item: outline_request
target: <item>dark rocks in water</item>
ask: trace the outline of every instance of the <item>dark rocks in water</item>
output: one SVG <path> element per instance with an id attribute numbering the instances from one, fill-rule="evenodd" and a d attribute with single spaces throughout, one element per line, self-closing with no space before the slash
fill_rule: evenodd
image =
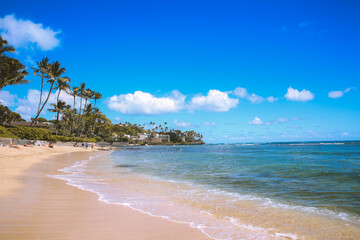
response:
<path id="1" fill-rule="evenodd" d="M 121 164 L 119 165 L 115 165 L 115 167 L 128 168 L 135 167 L 138 165 L 126 164 Z"/>

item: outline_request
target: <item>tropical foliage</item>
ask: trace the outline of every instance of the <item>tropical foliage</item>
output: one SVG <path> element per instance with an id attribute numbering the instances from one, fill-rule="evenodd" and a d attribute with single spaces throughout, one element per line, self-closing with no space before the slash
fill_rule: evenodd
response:
<path id="1" fill-rule="evenodd" d="M 13 53 L 15 52 L 15 48 L 9 45 L 7 41 L 5 40 L 0 36 L 0 92 L 3 87 L 5 87 L 10 85 L 25 84 L 29 82 L 29 81 L 24 79 L 25 77 L 28 73 L 25 69 L 26 67 L 18 60 L 14 58 L 7 56 L 6 53 Z"/>
<path id="2" fill-rule="evenodd" d="M 22 119 L 21 115 L 17 113 L 13 112 L 6 106 L 4 106 L 0 104 L 0 125 L 9 124 L 12 122 L 26 121 L 23 119 Z"/>

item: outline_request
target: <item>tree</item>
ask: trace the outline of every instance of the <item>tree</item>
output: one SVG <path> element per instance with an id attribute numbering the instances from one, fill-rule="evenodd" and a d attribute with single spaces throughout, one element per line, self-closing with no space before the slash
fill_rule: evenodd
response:
<path id="1" fill-rule="evenodd" d="M 53 108 L 51 109 L 47 109 L 51 112 L 56 113 L 56 123 L 55 121 L 56 129 L 56 133 L 55 133 L 57 136 L 59 125 L 59 119 L 60 113 L 62 113 L 66 106 L 66 103 L 65 102 L 60 100 L 61 101 L 59 101 L 55 104 L 53 103 L 49 105 L 53 106 Z"/>
<path id="2" fill-rule="evenodd" d="M 81 83 L 79 88 L 79 92 L 77 93 L 79 93 L 80 101 L 80 106 L 78 118 L 77 123 L 77 134 L 75 135 L 79 136 L 80 134 L 80 120 L 82 113 L 82 102 L 85 92 L 85 88 L 86 84 L 85 83 Z"/>
<path id="3" fill-rule="evenodd" d="M 4 106 L 0 104 L 0 125 L 4 125 L 5 123 L 10 124 L 13 122 L 25 121 L 26 120 L 22 119 L 21 115 L 17 113 L 13 112 L 6 106 Z"/>
<path id="4" fill-rule="evenodd" d="M 99 111 L 100 110 L 96 108 L 96 104 L 97 100 L 101 99 L 102 98 L 102 94 L 101 94 L 98 92 L 94 92 L 93 96 L 94 102 L 95 100 L 94 105 L 95 112 L 94 110 L 94 116 L 93 123 L 92 132 L 94 132 L 96 119 L 97 117 L 97 115 Z"/>
<path id="5" fill-rule="evenodd" d="M 73 109 L 69 114 L 71 119 L 70 122 L 70 133 L 74 132 L 73 131 L 74 119 L 76 115 L 76 97 L 77 97 L 80 90 L 79 87 L 73 87 L 72 90 L 73 91 L 69 93 L 72 97 L 73 95 Z"/>
<path id="6" fill-rule="evenodd" d="M 13 53 L 15 52 L 15 48 L 9 45 L 7 41 L 7 40 L 2 39 L 1 35 L 0 38 L 0 90 L 1 92 L 2 88 L 10 85 L 14 85 L 25 84 L 29 82 L 29 81 L 24 79 L 25 77 L 28 73 L 25 69 L 26 67 L 18 60 L 5 55 L 5 53 Z"/>
<path id="7" fill-rule="evenodd" d="M 63 80 L 65 81 L 65 78 L 60 77 L 65 73 L 66 69 L 60 66 L 61 65 L 57 60 L 56 62 L 52 62 L 47 71 L 47 74 L 49 78 L 48 82 L 50 83 L 50 87 L 49 92 L 46 99 L 43 104 L 39 111 L 34 119 L 35 123 L 38 117 L 48 101 L 50 97 L 51 93 L 54 88 L 54 84 L 60 79 L 60 81 Z"/>
<path id="8" fill-rule="evenodd" d="M 58 90 L 57 101 L 57 102 L 59 101 L 59 97 L 62 90 L 63 91 L 68 92 L 70 88 L 69 82 L 71 82 L 70 78 L 66 77 L 61 78 L 57 79 L 56 85 L 57 85 L 54 89 L 54 90 L 56 89 Z"/>
<path id="9" fill-rule="evenodd" d="M 42 59 L 42 61 L 38 62 L 37 61 L 38 68 L 32 68 L 34 71 L 34 75 L 42 77 L 41 78 L 41 87 L 39 103 L 37 111 L 38 114 L 41 106 L 42 98 L 43 87 L 44 83 L 44 78 L 48 79 L 49 78 L 47 74 L 47 73 L 49 66 L 49 59 L 47 57 Z"/>

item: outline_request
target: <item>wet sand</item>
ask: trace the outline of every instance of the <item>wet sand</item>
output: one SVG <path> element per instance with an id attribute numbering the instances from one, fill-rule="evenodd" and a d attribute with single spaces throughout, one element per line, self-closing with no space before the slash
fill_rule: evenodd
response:
<path id="1" fill-rule="evenodd" d="M 110 204 L 99 201 L 96 194 L 78 189 L 68 185 L 63 181 L 46 176 L 56 174 L 58 169 L 71 165 L 76 161 L 86 159 L 93 154 L 105 154 L 98 152 L 75 152 L 58 155 L 43 153 L 24 154 L 20 157 L 4 151 L 1 147 L 0 152 L 0 185 L 0 239 L 109 239 L 135 240 L 152 239 L 181 240 L 186 239 L 193 240 L 210 239 L 199 230 L 192 228 L 186 224 L 171 222 L 162 218 L 150 216 L 120 205 Z M 28 155 L 32 161 L 24 161 Z M 67 151 L 53 150 L 59 153 Z M 18 151 L 29 151 L 27 149 Z M 6 185 L 11 187 L 4 187 Z"/>

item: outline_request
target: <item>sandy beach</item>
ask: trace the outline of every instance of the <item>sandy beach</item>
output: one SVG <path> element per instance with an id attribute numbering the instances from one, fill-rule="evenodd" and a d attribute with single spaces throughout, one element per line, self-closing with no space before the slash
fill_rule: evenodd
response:
<path id="1" fill-rule="evenodd" d="M 21 149 L 13 149 L 0 147 L 0 239 L 133 239 L 198 239 L 210 239 L 197 229 L 192 228 L 186 224 L 172 222 L 162 218 L 150 216 L 120 205 L 110 204 L 99 201 L 96 194 L 78 189 L 68 185 L 64 181 L 52 178 L 46 175 L 56 174 L 58 169 L 71 165 L 76 161 L 86 159 L 93 155 L 107 153 L 88 149 L 68 147 L 56 147 L 52 149 L 44 147 L 21 147 Z"/>

